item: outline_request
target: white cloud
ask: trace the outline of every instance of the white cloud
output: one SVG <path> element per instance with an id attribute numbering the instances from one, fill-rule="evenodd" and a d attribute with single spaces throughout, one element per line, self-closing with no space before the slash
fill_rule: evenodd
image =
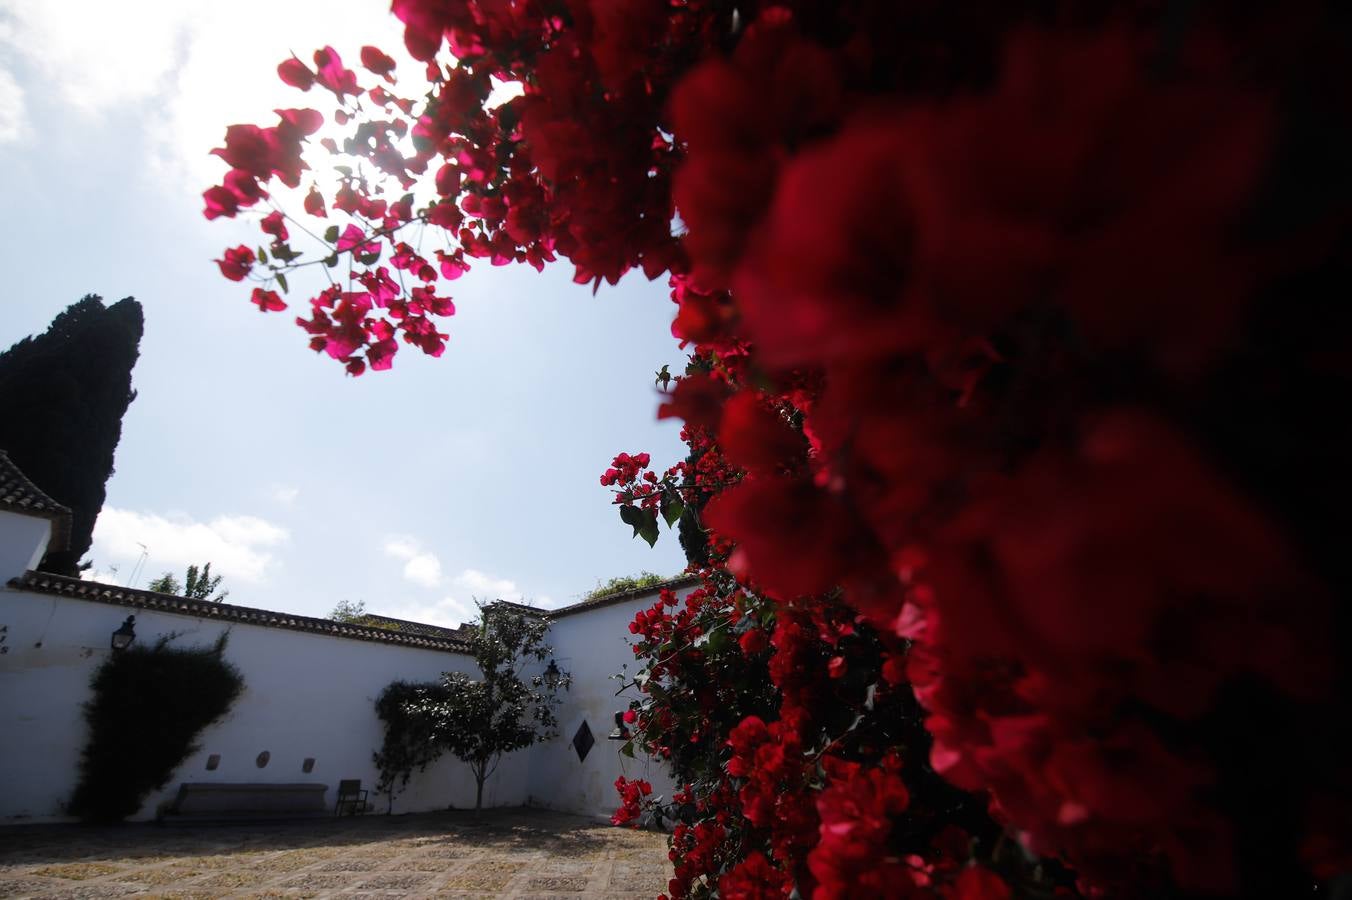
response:
<path id="1" fill-rule="evenodd" d="M 284 506 L 293 506 L 299 495 L 300 491 L 298 487 L 275 484 L 269 490 L 269 494 L 272 500 Z"/>
<path id="2" fill-rule="evenodd" d="M 7 27 L 3 36 L 16 52 L 24 54 L 45 83 L 56 88 L 67 103 L 88 114 L 100 114 L 153 96 L 177 62 L 182 33 L 191 23 L 193 5 L 164 0 L 138 0 L 131 4 L 89 0 L 54 3 L 49 0 L 6 0 Z"/>
<path id="3" fill-rule="evenodd" d="M 467 591 L 479 599 L 484 600 L 499 599 L 520 602 L 523 596 L 515 583 L 509 579 L 497 578 L 475 569 L 467 568 L 453 579 L 454 585 Z"/>
<path id="4" fill-rule="evenodd" d="M 91 568 L 82 572 L 81 577 L 85 580 L 105 584 L 118 584 L 120 576 L 118 566 L 113 565 L 106 568 Z"/>
<path id="5" fill-rule="evenodd" d="M 401 601 L 389 607 L 374 611 L 397 618 L 446 627 L 454 627 L 478 618 L 477 602 L 485 602 L 499 599 L 514 602 L 526 602 L 542 608 L 551 608 L 554 602 L 548 597 L 527 601 L 514 581 L 497 577 L 474 568 L 466 568 L 449 581 L 456 591 L 435 601 Z M 388 539 L 384 548 L 390 555 L 407 559 L 409 565 L 429 555 L 424 553 L 416 540 L 401 536 Z M 438 562 L 437 574 L 440 579 L 440 566 Z M 407 565 L 404 573 L 408 576 Z"/>
<path id="6" fill-rule="evenodd" d="M 0 68 L 0 144 L 17 141 L 24 137 L 28 129 L 24 92 L 11 73 Z"/>
<path id="7" fill-rule="evenodd" d="M 98 118 L 111 111 L 141 113 L 156 144 L 151 162 L 195 194 L 223 175 L 225 167 L 207 152 L 220 144 L 227 125 L 237 122 L 273 123 L 272 108 L 310 106 L 329 114 L 335 106 L 332 95 L 318 87 L 303 94 L 281 83 L 275 66 L 293 53 L 309 63 L 314 49 L 330 44 L 340 53 L 346 66 L 359 72 L 359 82 L 368 86 L 378 81 L 359 67 L 359 47 L 372 42 L 394 56 L 409 78 L 422 71 L 404 52 L 401 25 L 387 5 L 366 0 L 238 0 L 230 4 L 181 3 L 174 0 L 132 0 L 120 4 L 97 0 L 5 0 L 0 5 L 0 51 L 23 63 L 29 74 L 30 93 L 45 92 L 39 103 L 64 103 L 86 117 Z"/>
<path id="8" fill-rule="evenodd" d="M 431 588 L 439 585 L 442 579 L 441 564 L 437 557 L 429 553 L 424 553 L 413 557 L 406 562 L 403 571 L 404 578 L 419 585 Z"/>
<path id="9" fill-rule="evenodd" d="M 211 563 L 213 571 L 231 579 L 254 583 L 265 582 L 269 568 L 278 563 L 270 549 L 287 541 L 290 535 L 285 528 L 258 517 L 243 515 L 217 517 L 208 522 L 198 522 L 185 515 L 146 513 L 104 506 L 95 526 L 91 553 L 105 571 L 115 565 L 122 571 L 131 572 L 145 547 L 149 555 L 139 580 L 144 581 L 166 570 L 178 570 L 189 564 Z"/>
<path id="10" fill-rule="evenodd" d="M 407 560 L 417 555 L 420 551 L 420 544 L 415 538 L 408 536 L 391 536 L 385 540 L 384 549 L 386 554 L 395 558 Z"/>
<path id="11" fill-rule="evenodd" d="M 478 609 L 472 601 L 447 596 L 437 601 L 419 603 L 415 601 L 397 604 L 387 609 L 383 608 L 379 610 L 379 614 L 421 623 L 451 628 L 473 621 L 477 617 Z"/>
<path id="12" fill-rule="evenodd" d="M 434 554 L 424 551 L 417 539 L 407 536 L 392 536 L 386 540 L 384 548 L 387 555 L 404 561 L 403 574 L 405 579 L 425 587 L 434 588 L 442 582 L 442 570 L 440 561 Z"/>

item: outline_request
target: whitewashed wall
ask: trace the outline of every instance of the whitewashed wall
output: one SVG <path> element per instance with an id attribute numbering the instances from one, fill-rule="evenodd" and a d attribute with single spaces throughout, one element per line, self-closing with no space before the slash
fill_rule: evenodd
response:
<path id="1" fill-rule="evenodd" d="M 150 643 L 163 634 L 178 633 L 174 646 L 210 645 L 228 626 L 230 634 L 225 656 L 242 671 L 246 689 L 225 717 L 199 735 L 199 747 L 169 779 L 164 790 L 149 796 L 134 820 L 152 819 L 183 782 L 319 783 L 328 785 L 327 801 L 332 804 L 338 780 L 358 778 L 371 789 L 379 776 L 370 758 L 382 740 L 382 726 L 374 711 L 375 698 L 392 680 L 432 681 L 446 671 L 478 673 L 471 656 L 241 623 L 231 623 L 18 590 L 2 586 L 36 562 L 42 551 L 19 547 L 45 545 L 49 524 L 41 519 L 0 512 L 0 704 L 0 823 L 61 821 L 78 776 L 79 754 L 87 739 L 83 712 L 93 672 L 109 653 L 110 634 L 133 612 L 138 642 Z M 661 794 L 670 789 L 658 765 L 619 756 L 619 743 L 606 740 L 616 710 L 626 705 L 609 676 L 634 663 L 627 627 L 636 610 L 652 604 L 653 594 L 557 619 L 549 635 L 558 664 L 573 675 L 572 689 L 562 695 L 560 738 L 506 757 L 485 787 L 485 806 L 533 805 L 608 818 L 617 803 L 613 783 L 619 774 L 650 779 Z M 448 754 L 413 779 L 394 804 L 395 813 L 473 806 L 474 786 L 468 767 Z M 580 764 L 570 739 L 585 717 L 597 742 Z M 211 754 L 220 754 L 219 767 L 209 772 L 205 765 Z M 316 760 L 312 773 L 301 771 L 307 756 Z M 271 755 L 265 768 L 255 765 L 263 750 Z M 369 798 L 383 812 L 384 798 Z"/>
<path id="2" fill-rule="evenodd" d="M 47 548 L 51 525 L 47 519 L 0 509 L 0 570 L 5 581 L 14 576 L 35 567 L 41 560 Z"/>
<path id="3" fill-rule="evenodd" d="M 371 788 L 379 775 L 370 759 L 383 735 L 373 704 L 380 691 L 393 680 L 435 680 L 444 671 L 475 671 L 472 659 L 463 655 L 236 623 L 231 625 L 184 616 L 5 589 L 0 592 L 0 626 L 5 627 L 7 653 L 0 655 L 0 770 L 7 788 L 0 792 L 0 820 L 59 821 L 77 779 L 79 754 L 87 736 L 81 706 L 89 697 L 90 677 L 109 652 L 110 633 L 133 611 L 138 642 L 150 642 L 163 633 L 179 632 L 174 646 L 209 645 L 229 626 L 230 635 L 225 657 L 242 671 L 246 687 L 226 716 L 199 735 L 200 751 L 186 759 L 161 792 L 149 796 L 136 819 L 153 819 L 162 802 L 172 800 L 181 782 L 324 783 L 331 803 L 339 779 L 359 778 Z M 467 767 L 448 755 L 420 775 L 395 802 L 396 812 L 474 805 L 474 786 Z M 521 754 L 505 759 L 497 777 L 484 787 L 486 805 L 522 804 L 528 760 Z M 221 755 L 214 772 L 205 768 L 210 754 Z M 306 757 L 316 759 L 312 773 L 301 771 Z M 262 769 L 255 761 L 264 750 L 271 756 Z"/>
<path id="4" fill-rule="evenodd" d="M 619 804 L 614 782 L 618 776 L 646 779 L 652 783 L 655 793 L 670 797 L 671 782 L 662 763 L 641 756 L 631 759 L 619 753 L 622 742 L 606 739 L 614 726 L 613 713 L 626 708 L 633 691 L 616 696 L 621 683 L 609 677 L 626 670 L 631 676 L 636 669 L 628 626 L 637 611 L 651 606 L 656 600 L 656 592 L 614 604 L 560 617 L 551 626 L 550 640 L 560 667 L 574 677 L 570 690 L 561 694 L 563 702 L 559 710 L 560 734 L 555 740 L 536 746 L 532 753 L 529 791 L 532 804 L 608 818 Z M 584 719 L 597 742 L 580 762 L 571 741 Z"/>

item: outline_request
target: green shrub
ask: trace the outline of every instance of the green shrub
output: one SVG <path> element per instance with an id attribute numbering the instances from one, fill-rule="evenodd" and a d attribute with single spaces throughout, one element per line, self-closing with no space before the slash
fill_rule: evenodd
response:
<path id="1" fill-rule="evenodd" d="M 90 735 L 81 758 L 81 777 L 68 807 L 71 813 L 91 822 L 115 822 L 135 813 L 149 793 L 163 787 L 178 766 L 198 748 L 192 742 L 205 727 L 222 716 L 243 690 L 244 680 L 236 667 L 222 658 L 227 637 L 224 633 L 212 647 L 168 648 L 168 636 L 149 646 L 134 646 L 112 655 L 96 670 L 91 683 L 93 697 L 84 707 Z"/>
<path id="2" fill-rule="evenodd" d="M 634 575 L 613 577 L 604 582 L 598 581 L 597 585 L 582 596 L 579 602 L 583 602 L 618 593 L 650 587 L 668 581 L 670 576 L 664 576 L 646 571 Z"/>

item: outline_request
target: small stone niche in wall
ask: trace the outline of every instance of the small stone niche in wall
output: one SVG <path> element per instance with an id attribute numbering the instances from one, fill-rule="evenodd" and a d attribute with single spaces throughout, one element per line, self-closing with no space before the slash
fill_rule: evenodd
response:
<path id="1" fill-rule="evenodd" d="M 302 771 L 305 773 L 310 773 L 313 771 L 315 764 L 315 758 L 305 758 L 302 765 Z"/>
<path id="2" fill-rule="evenodd" d="M 215 771 L 219 766 L 221 757 L 220 754 L 210 754 L 207 759 L 205 767 L 207 771 Z"/>
<path id="3" fill-rule="evenodd" d="M 261 769 L 267 766 L 270 759 L 270 752 L 265 750 L 260 753 L 256 758 L 256 766 Z"/>

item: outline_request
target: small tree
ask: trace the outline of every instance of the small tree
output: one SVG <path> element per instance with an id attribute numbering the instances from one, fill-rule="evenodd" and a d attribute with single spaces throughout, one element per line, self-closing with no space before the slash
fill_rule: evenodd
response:
<path id="1" fill-rule="evenodd" d="M 482 676 L 478 681 L 462 673 L 448 673 L 444 676 L 445 692 L 440 740 L 447 749 L 470 766 L 476 781 L 476 810 L 481 809 L 484 783 L 495 771 L 503 755 L 554 737 L 556 724 L 554 688 L 545 685 L 539 675 L 524 681 L 518 673 L 527 660 L 543 661 L 552 649 L 544 642 L 548 622 L 500 604 L 480 604 L 480 626 L 469 635 L 469 645 Z"/>
<path id="2" fill-rule="evenodd" d="M 228 591 L 216 592 L 224 576 L 219 575 L 212 576 L 210 570 L 211 563 L 207 562 L 200 570 L 195 564 L 189 564 L 182 583 L 170 572 L 166 572 L 158 578 L 151 581 L 147 586 L 149 590 L 181 596 L 193 599 L 222 603 L 228 595 Z"/>
<path id="3" fill-rule="evenodd" d="M 361 623 L 366 618 L 365 602 L 361 600 L 355 601 L 341 600 L 329 614 L 327 618 L 339 622 L 355 624 Z"/>

